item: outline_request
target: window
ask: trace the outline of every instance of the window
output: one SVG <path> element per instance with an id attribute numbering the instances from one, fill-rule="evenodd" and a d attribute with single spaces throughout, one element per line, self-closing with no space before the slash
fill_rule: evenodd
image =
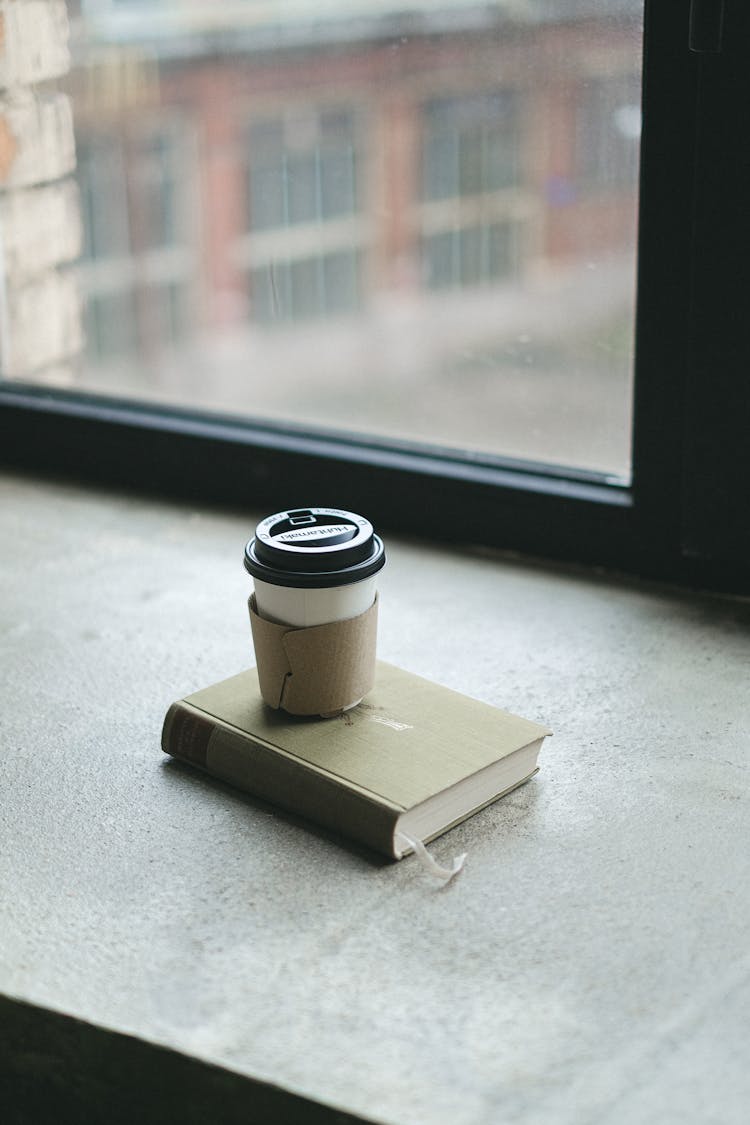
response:
<path id="1" fill-rule="evenodd" d="M 89 344 L 87 360 L 112 378 L 109 362 L 125 359 L 131 367 L 134 360 L 175 345 L 184 333 L 191 296 L 193 248 L 189 245 L 190 207 L 186 185 L 194 171 L 189 158 L 189 143 L 180 122 L 145 127 L 130 123 L 114 130 L 79 126 L 77 140 L 78 170 L 84 237 L 81 261 L 77 271 L 84 300 L 85 329 Z"/>
<path id="2" fill-rule="evenodd" d="M 518 98 L 508 91 L 497 91 L 431 101 L 425 109 L 423 152 L 423 190 L 422 221 L 426 282 L 428 288 L 467 288 L 514 275 L 518 267 L 522 225 L 513 217 L 517 197 L 506 190 L 519 186 L 520 143 Z"/>
<path id="3" fill-rule="evenodd" d="M 444 447 L 459 454 L 532 460 L 625 482 L 629 478 L 637 186 L 606 183 L 592 195 L 579 191 L 577 161 L 581 89 L 641 74 L 638 0 L 623 18 L 614 0 L 592 21 L 560 8 L 561 20 L 536 20 L 530 11 L 487 9 L 488 26 L 479 27 L 459 2 L 450 26 L 439 25 L 441 6 L 428 0 L 428 23 L 394 38 L 392 1 L 370 0 L 378 21 L 368 29 L 342 5 L 325 10 L 314 37 L 295 11 L 286 14 L 283 35 L 273 32 L 273 4 L 247 25 L 247 51 L 236 47 L 247 13 L 234 6 L 213 5 L 203 27 L 175 5 L 171 32 L 124 1 L 121 14 L 82 21 L 74 79 L 80 151 L 95 140 L 102 234 L 79 275 L 83 283 L 88 343 L 83 362 L 71 368 L 71 383 L 83 391 L 129 394 L 182 407 L 226 410 L 235 415 Z M 616 147 L 611 114 L 590 138 L 598 160 L 610 158 Z M 125 238 L 123 249 L 114 255 L 105 242 Z"/>
<path id="4" fill-rule="evenodd" d="M 425 114 L 424 167 L 424 194 L 427 199 L 440 199 L 486 195 L 517 185 L 519 177 L 519 146 L 518 99 L 508 90 L 435 100 L 428 104 Z"/>
<path id="5" fill-rule="evenodd" d="M 575 140 L 576 148 L 577 180 L 583 191 L 629 193 L 637 182 L 638 172 L 638 142 L 640 138 L 640 88 L 635 74 L 626 74 L 604 78 L 593 77 L 581 87 Z"/>
<path id="6" fill-rule="evenodd" d="M 737 589 L 746 588 L 750 553 L 740 497 L 747 486 L 747 355 L 741 313 L 750 241 L 742 117 L 750 85 L 741 51 L 750 15 L 728 10 L 720 52 L 704 24 L 690 25 L 690 2 L 645 5 L 643 114 L 640 107 L 640 4 L 633 0 L 502 7 L 429 4 L 405 26 L 399 4 L 374 2 L 356 18 L 335 3 L 302 28 L 279 7 L 262 26 L 241 12 L 231 26 L 212 13 L 180 34 L 180 4 L 170 4 L 171 23 L 123 1 L 88 25 L 86 4 L 75 34 L 107 34 L 67 81 L 74 94 L 81 191 L 87 243 L 77 270 L 86 299 L 89 344 L 84 362 L 71 366 L 70 390 L 53 392 L 34 366 L 7 365 L 0 403 L 9 425 L 3 451 L 8 462 L 93 471 L 119 480 L 266 507 L 313 485 L 317 499 L 365 508 L 385 526 Z M 633 236 L 639 228 L 638 309 L 633 393 Z M 8 275 L 4 330 L 7 351 L 17 281 Z M 19 186 L 13 170 L 3 181 L 8 197 Z M 22 111 L 5 108 L 6 129 Z"/>
<path id="7" fill-rule="evenodd" d="M 282 116 L 254 123 L 249 130 L 249 180 L 250 228 L 257 230 L 290 226 L 301 223 L 320 222 L 355 213 L 357 190 L 355 114 L 345 109 L 316 110 L 308 108 L 298 108 Z"/>
<path id="8" fill-rule="evenodd" d="M 512 222 L 490 223 L 461 227 L 444 232 L 426 235 L 424 241 L 424 247 L 427 276 L 427 284 L 432 288 L 456 287 L 465 288 L 512 275 L 516 271 L 518 258 L 517 232 Z"/>
<path id="9" fill-rule="evenodd" d="M 246 146 L 247 158 L 248 235 L 239 243 L 239 255 L 249 263 L 251 315 L 255 321 L 269 325 L 333 317 L 354 312 L 361 306 L 360 279 L 365 230 L 358 217 L 358 127 L 355 113 L 344 107 L 311 108 L 297 105 L 278 115 L 253 122 L 249 127 Z"/>

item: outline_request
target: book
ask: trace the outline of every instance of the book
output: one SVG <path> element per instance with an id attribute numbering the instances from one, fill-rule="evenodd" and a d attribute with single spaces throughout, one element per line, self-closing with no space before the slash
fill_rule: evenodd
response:
<path id="1" fill-rule="evenodd" d="M 359 705 L 331 719 L 296 717 L 264 705 L 253 668 L 173 702 L 166 715 L 161 736 L 163 751 L 243 790 L 399 860 L 413 849 L 413 842 L 427 843 L 534 776 L 543 739 L 550 733 L 545 727 L 431 682 L 386 662 L 378 662 L 375 688 Z"/>

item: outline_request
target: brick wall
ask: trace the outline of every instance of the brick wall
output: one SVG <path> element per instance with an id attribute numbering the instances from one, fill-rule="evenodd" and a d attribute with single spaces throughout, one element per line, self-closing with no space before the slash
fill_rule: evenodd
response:
<path id="1" fill-rule="evenodd" d="M 80 302 L 74 277 L 68 267 L 81 251 L 81 224 L 77 189 L 72 174 L 76 162 L 70 99 L 55 88 L 54 81 L 70 68 L 67 15 L 64 0 L 0 0 L 0 376 L 7 378 L 64 381 L 70 359 L 82 348 Z"/>

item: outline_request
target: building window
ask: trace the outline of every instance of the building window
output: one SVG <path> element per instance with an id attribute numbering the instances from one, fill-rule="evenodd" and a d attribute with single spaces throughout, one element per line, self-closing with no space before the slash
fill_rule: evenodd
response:
<path id="1" fill-rule="evenodd" d="M 136 139 L 130 167 L 130 188 L 135 218 L 134 235 L 136 246 L 145 250 L 178 245 L 185 238 L 184 207 L 180 197 L 180 182 L 185 174 L 184 140 L 178 129 L 166 127 L 140 136 Z"/>
<path id="2" fill-rule="evenodd" d="M 127 180 L 125 151 L 121 136 L 108 134 L 85 134 L 76 140 L 79 181 L 83 214 L 84 242 L 84 259 L 90 261 L 129 255 L 130 249 L 129 221 L 126 184 Z"/>
<path id="3" fill-rule="evenodd" d="M 424 281 L 428 289 L 469 288 L 512 276 L 518 269 L 522 230 L 514 215 L 520 176 L 519 97 L 514 91 L 495 91 L 433 100 L 425 107 L 422 154 L 422 194 L 421 219 Z"/>
<path id="4" fill-rule="evenodd" d="M 467 288 L 511 276 L 516 271 L 518 262 L 518 224 L 503 222 L 458 228 L 425 237 L 424 244 L 427 284 L 431 289 L 454 288 Z"/>
<path id="5" fill-rule="evenodd" d="M 84 234 L 84 254 L 78 269 L 84 300 L 84 316 L 87 344 L 87 360 L 98 363 L 134 355 L 148 357 L 178 343 L 183 337 L 189 301 L 192 254 L 188 243 L 189 211 L 186 195 L 186 143 L 181 128 L 173 124 L 133 131 L 120 122 L 106 132 L 80 129 L 77 139 L 79 184 L 81 192 Z"/>
<path id="6" fill-rule="evenodd" d="M 299 110 L 250 124 L 248 139 L 249 169 L 249 225 L 252 230 L 263 230 L 314 222 L 321 222 L 357 212 L 357 163 L 355 114 L 349 110 Z"/>
<path id="7" fill-rule="evenodd" d="M 498 191 L 516 185 L 519 180 L 519 116 L 517 95 L 509 90 L 435 99 L 425 109 L 423 176 L 425 199 L 432 200 L 481 195 Z"/>
<path id="8" fill-rule="evenodd" d="M 272 263 L 252 272 L 253 311 L 257 319 L 264 323 L 297 321 L 315 318 L 323 318 L 356 311 L 360 304 L 358 255 L 349 251 Z"/>
<path id="9" fill-rule="evenodd" d="M 247 133 L 248 234 L 238 249 L 250 276 L 252 320 L 265 324 L 296 322 L 348 314 L 360 308 L 362 251 L 365 239 L 360 210 L 358 121 L 353 110 L 331 108 L 318 110 L 298 109 L 251 123 Z"/>

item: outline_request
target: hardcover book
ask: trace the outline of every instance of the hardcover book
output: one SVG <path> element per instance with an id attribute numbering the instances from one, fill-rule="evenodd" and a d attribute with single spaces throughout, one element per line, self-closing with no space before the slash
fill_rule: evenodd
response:
<path id="1" fill-rule="evenodd" d="M 544 737 L 550 733 L 546 728 L 382 662 L 378 662 L 376 686 L 362 703 L 334 718 L 301 718 L 268 708 L 261 698 L 255 668 L 189 695 L 168 708 L 162 732 L 162 750 L 258 797 L 358 841 L 398 860 L 413 850 L 413 840 L 427 843 L 527 780 L 537 771 L 537 759 Z"/>

